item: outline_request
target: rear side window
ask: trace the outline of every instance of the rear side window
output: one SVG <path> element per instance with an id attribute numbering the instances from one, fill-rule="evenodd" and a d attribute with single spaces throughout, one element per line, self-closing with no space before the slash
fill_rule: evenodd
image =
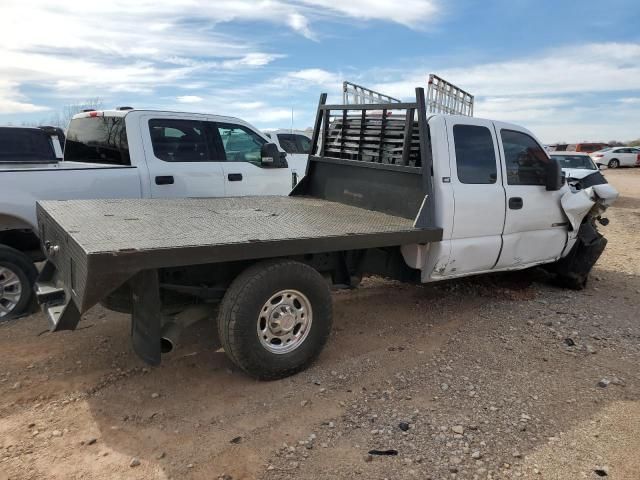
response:
<path id="1" fill-rule="evenodd" d="M 52 144 L 50 138 L 44 131 L 38 130 L 15 128 L 0 128 L 0 162 L 38 162 L 55 161 L 56 159 Z"/>
<path id="2" fill-rule="evenodd" d="M 278 138 L 281 148 L 287 153 L 294 154 L 301 153 L 297 144 L 296 143 L 296 136 L 292 134 L 277 134 Z"/>
<path id="3" fill-rule="evenodd" d="M 497 168 L 495 150 L 492 136 L 490 131 L 487 127 L 471 125 L 455 125 L 453 129 L 458 178 L 460 182 L 468 184 L 492 184 L 497 182 Z"/>
<path id="4" fill-rule="evenodd" d="M 211 127 L 205 122 L 194 120 L 168 119 L 152 119 L 148 121 L 154 155 L 158 158 L 168 162 L 193 162 L 212 161 L 208 140 L 207 129 Z"/>
<path id="5" fill-rule="evenodd" d="M 530 136 L 524 133 L 510 130 L 502 129 L 501 136 L 505 155 L 505 159 L 507 174 L 507 183 L 511 185 L 545 185 L 546 173 L 546 169 L 549 162 L 547 155 L 537 142 Z"/>
<path id="6" fill-rule="evenodd" d="M 70 123 L 65 144 L 64 160 L 93 163 L 119 165 L 130 165 L 130 159 L 124 117 L 109 117 L 98 116 L 73 119 Z"/>
<path id="7" fill-rule="evenodd" d="M 303 154 L 307 154 L 311 153 L 311 142 L 309 138 L 303 135 L 296 135 L 296 137 L 299 153 Z"/>

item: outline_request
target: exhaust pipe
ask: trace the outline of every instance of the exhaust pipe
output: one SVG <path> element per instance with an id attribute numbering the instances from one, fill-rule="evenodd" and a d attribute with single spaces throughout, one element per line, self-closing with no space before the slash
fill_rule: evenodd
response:
<path id="1" fill-rule="evenodd" d="M 184 329 L 189 326 L 200 321 L 211 317 L 215 309 L 215 305 L 207 304 L 202 304 L 189 307 L 176 315 L 173 318 L 163 325 L 161 333 L 161 353 L 169 353 L 175 348 Z"/>

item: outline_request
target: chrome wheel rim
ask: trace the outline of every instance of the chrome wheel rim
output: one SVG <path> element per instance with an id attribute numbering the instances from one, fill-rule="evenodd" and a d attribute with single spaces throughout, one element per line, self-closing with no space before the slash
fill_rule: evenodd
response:
<path id="1" fill-rule="evenodd" d="M 8 316 L 16 307 L 22 295 L 22 285 L 19 276 L 11 269 L 9 267 L 0 265 L 0 318 Z"/>
<path id="2" fill-rule="evenodd" d="M 296 290 L 287 289 L 278 292 L 271 296 L 261 309 L 257 321 L 257 332 L 261 345 L 268 351 L 275 354 L 285 354 L 296 350 L 305 340 L 309 333 L 313 318 L 311 303 L 304 294 Z"/>

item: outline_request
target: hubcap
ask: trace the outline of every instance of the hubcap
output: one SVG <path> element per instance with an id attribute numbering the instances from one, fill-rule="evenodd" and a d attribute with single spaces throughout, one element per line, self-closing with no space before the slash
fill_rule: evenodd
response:
<path id="1" fill-rule="evenodd" d="M 8 267 L 0 265 L 0 318 L 3 318 L 13 311 L 19 302 L 22 292 L 22 286 L 18 275 Z"/>
<path id="2" fill-rule="evenodd" d="M 257 333 L 262 346 L 271 353 L 282 354 L 292 352 L 304 342 L 310 330 L 312 322 L 312 310 L 311 305 L 307 297 L 297 290 L 283 290 L 271 296 L 261 309 L 257 322 Z"/>

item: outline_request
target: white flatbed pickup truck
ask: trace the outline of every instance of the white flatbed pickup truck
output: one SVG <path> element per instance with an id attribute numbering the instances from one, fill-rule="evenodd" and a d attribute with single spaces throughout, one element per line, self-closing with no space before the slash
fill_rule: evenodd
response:
<path id="1" fill-rule="evenodd" d="M 97 303 L 132 314 L 133 349 L 149 364 L 158 364 L 184 325 L 212 314 L 206 307 L 218 305 L 217 326 L 221 342 L 229 358 L 247 373 L 263 380 L 283 377 L 304 369 L 320 354 L 332 326 L 331 286 L 355 287 L 363 275 L 375 274 L 408 282 L 430 282 L 484 273 L 544 266 L 563 284 L 581 289 L 607 242 L 595 226 L 603 211 L 618 195 L 607 183 L 573 192 L 565 182 L 558 161 L 551 160 L 532 133 L 517 125 L 456 115 L 427 115 L 424 91 L 418 87 L 413 103 L 350 105 L 326 105 L 326 95 L 321 96 L 312 139 L 312 152 L 305 177 L 287 197 L 249 197 L 228 199 L 47 201 L 38 203 L 38 224 L 48 259 L 35 288 L 52 330 L 75 329 L 83 313 Z"/>
<path id="2" fill-rule="evenodd" d="M 201 114 L 125 109 L 120 110 L 84 112 L 73 117 L 68 129 L 63 162 L 0 162 L 0 320 L 19 315 L 28 309 L 32 288 L 37 272 L 33 262 L 44 259 L 37 233 L 36 202 L 42 200 L 117 198 L 223 197 L 250 195 L 287 195 L 304 174 L 307 160 L 305 156 L 286 158 L 266 136 L 248 123 L 236 118 Z"/>

